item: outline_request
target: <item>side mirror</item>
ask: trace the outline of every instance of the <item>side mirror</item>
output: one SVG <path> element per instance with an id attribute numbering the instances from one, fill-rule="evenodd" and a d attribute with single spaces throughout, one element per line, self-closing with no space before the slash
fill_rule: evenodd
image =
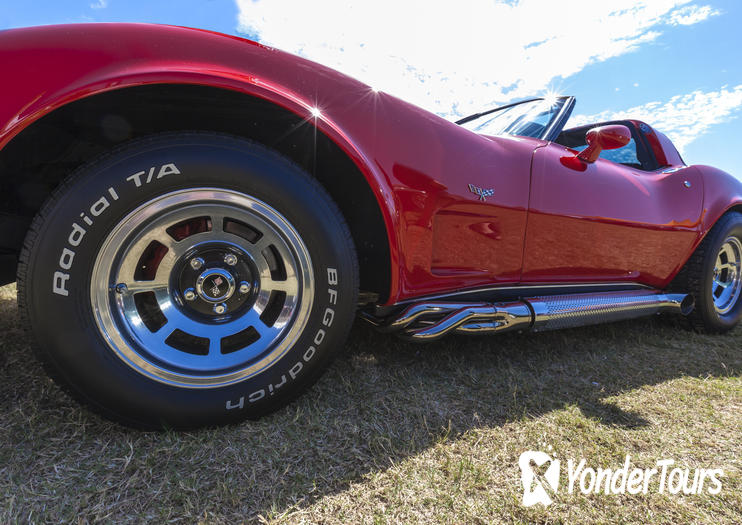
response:
<path id="1" fill-rule="evenodd" d="M 608 125 L 591 129 L 586 135 L 586 140 L 589 146 L 574 157 L 563 157 L 560 159 L 563 165 L 579 171 L 585 171 L 587 164 L 595 162 L 600 156 L 601 151 L 621 148 L 629 143 L 632 137 L 629 128 L 623 125 Z"/>
<path id="2" fill-rule="evenodd" d="M 631 133 L 627 126 L 621 125 L 609 125 L 591 129 L 586 135 L 586 140 L 588 144 L 587 148 L 576 156 L 581 160 L 588 163 L 596 162 L 602 150 L 610 150 L 620 148 L 628 144 L 631 139 Z"/>

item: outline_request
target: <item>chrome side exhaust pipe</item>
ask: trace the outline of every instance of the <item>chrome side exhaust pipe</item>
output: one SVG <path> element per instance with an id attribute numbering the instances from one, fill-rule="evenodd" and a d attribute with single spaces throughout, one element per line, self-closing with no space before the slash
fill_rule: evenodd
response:
<path id="1" fill-rule="evenodd" d="M 525 299 L 534 311 L 534 323 L 531 329 L 536 332 L 569 328 L 626 320 L 663 313 L 690 314 L 694 308 L 695 302 L 692 296 L 685 294 L 669 294 L 639 291 L 635 292 L 622 292 L 549 296 Z"/>
<path id="2" fill-rule="evenodd" d="M 376 323 L 379 329 L 386 332 L 398 332 L 401 336 L 416 341 L 434 341 L 450 333 L 471 334 L 485 334 L 517 330 L 536 332 L 584 326 L 637 318 L 661 313 L 690 314 L 694 307 L 694 298 L 686 294 L 668 294 L 655 291 L 636 291 L 591 293 L 533 297 L 511 302 L 491 303 L 483 302 L 471 303 L 437 302 L 413 304 L 389 321 Z"/>

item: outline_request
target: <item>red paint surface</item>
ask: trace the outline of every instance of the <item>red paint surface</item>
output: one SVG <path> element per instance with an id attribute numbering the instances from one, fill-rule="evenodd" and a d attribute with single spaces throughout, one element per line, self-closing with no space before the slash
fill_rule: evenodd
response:
<path id="1" fill-rule="evenodd" d="M 702 174 L 704 181 L 704 202 L 702 222 L 700 228 L 702 232 L 707 232 L 722 215 L 733 207 L 742 213 L 742 184 L 737 179 L 730 177 L 727 173 L 715 168 L 708 166 L 694 166 Z"/>
<path id="2" fill-rule="evenodd" d="M 489 285 L 526 281 L 637 281 L 656 286 L 666 284 L 713 221 L 737 199 L 742 202 L 742 184 L 717 170 L 688 168 L 671 174 L 637 172 L 599 159 L 581 174 L 562 166 L 558 158 L 569 154 L 565 148 L 531 139 L 480 136 L 390 95 L 374 92 L 370 87 L 325 67 L 240 38 L 178 27 L 123 24 L 89 24 L 0 31 L 0 66 L 6 74 L 0 104 L 0 148 L 25 127 L 66 103 L 110 90 L 155 83 L 180 83 L 209 85 L 265 98 L 306 118 L 339 145 L 359 167 L 372 188 L 384 216 L 391 252 L 391 303 L 418 296 Z M 484 202 L 467 185 L 495 190 Z M 702 172 L 714 183 L 704 202 Z M 665 155 L 665 160 L 682 164 L 677 153 Z M 693 179 L 693 190 L 683 189 L 682 180 Z M 312 107 L 320 108 L 321 118 L 311 118 Z M 661 133 L 656 136 L 657 147 L 664 148 Z"/>
<path id="3" fill-rule="evenodd" d="M 687 168 L 667 174 L 659 172 L 646 173 L 599 158 L 582 173 L 564 166 L 558 160 L 570 151 L 559 145 L 553 144 L 536 152 L 533 165 L 533 178 L 523 276 L 523 282 L 573 281 L 580 282 L 593 280 L 638 282 L 659 287 L 665 286 L 690 253 L 698 238 L 702 215 L 703 187 L 701 176 L 696 168 Z M 691 189 L 684 186 L 686 179 L 692 183 Z"/>

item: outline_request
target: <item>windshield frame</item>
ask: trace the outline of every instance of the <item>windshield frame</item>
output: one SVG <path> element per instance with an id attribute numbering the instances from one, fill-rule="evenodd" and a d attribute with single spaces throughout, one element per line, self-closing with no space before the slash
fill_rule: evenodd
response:
<path id="1" fill-rule="evenodd" d="M 557 138 L 570 116 L 574 107 L 576 100 L 574 96 L 560 96 L 555 99 L 564 101 L 559 111 L 555 113 L 545 127 L 541 135 L 535 138 L 552 142 Z M 520 105 L 537 101 L 546 100 L 546 97 L 535 97 L 496 107 L 479 113 L 472 114 L 457 121 L 454 124 L 462 125 L 493 113 Z"/>

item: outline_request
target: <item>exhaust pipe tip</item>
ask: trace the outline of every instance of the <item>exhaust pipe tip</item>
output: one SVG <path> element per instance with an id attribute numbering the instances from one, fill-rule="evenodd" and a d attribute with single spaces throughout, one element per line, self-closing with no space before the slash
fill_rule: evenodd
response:
<path id="1" fill-rule="evenodd" d="M 688 294 L 683 299 L 680 304 L 680 311 L 682 315 L 687 316 L 692 313 L 695 307 L 695 299 L 692 295 Z"/>

